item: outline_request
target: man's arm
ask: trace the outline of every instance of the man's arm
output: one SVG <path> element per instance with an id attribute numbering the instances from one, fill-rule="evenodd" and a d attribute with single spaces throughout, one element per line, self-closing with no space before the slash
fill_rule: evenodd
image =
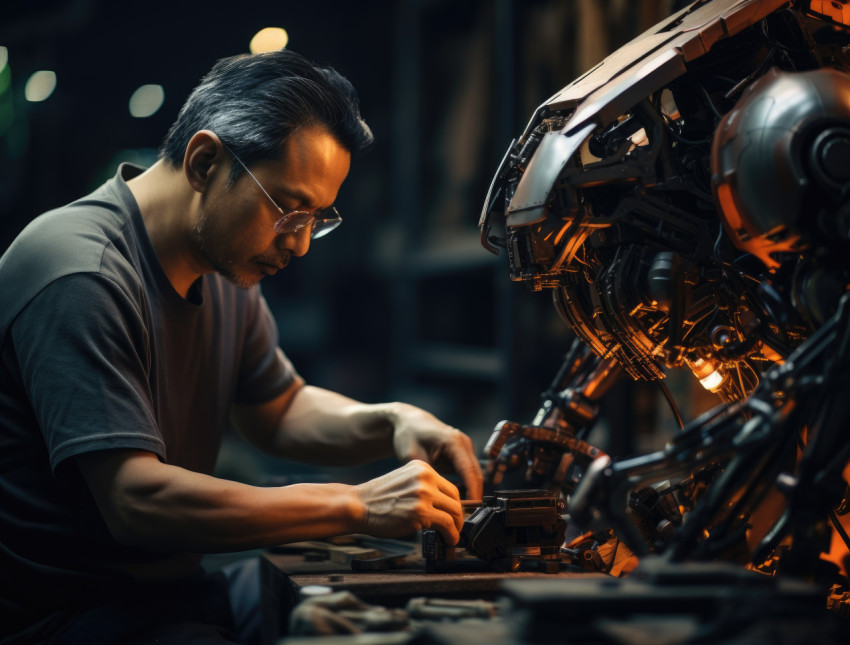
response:
<path id="1" fill-rule="evenodd" d="M 456 488 L 423 462 L 414 461 L 391 473 L 357 486 L 337 484 L 301 484 L 282 487 L 260 488 L 220 479 L 163 463 L 152 453 L 143 451 L 109 450 L 82 454 L 74 458 L 114 539 L 123 544 L 168 552 L 183 551 L 199 553 L 245 550 L 289 542 L 356 532 L 368 533 L 380 537 L 396 537 L 423 528 L 437 528 L 451 545 L 457 542 L 462 516 Z"/>
<path id="2" fill-rule="evenodd" d="M 253 442 L 270 453 L 325 464 L 357 463 L 394 454 L 410 462 L 387 474 L 356 486 L 337 484 L 304 484 L 269 488 L 255 487 L 212 477 L 161 462 L 152 452 L 129 450 L 102 450 L 78 455 L 75 460 L 114 538 L 124 544 L 164 551 L 215 552 L 240 550 L 356 532 L 382 537 L 397 537 L 424 528 L 438 529 L 449 544 L 456 544 L 463 521 L 458 489 L 421 459 L 437 464 L 445 460 L 461 472 L 471 495 L 481 495 L 481 474 L 469 438 L 416 407 L 398 403 L 367 405 L 320 388 L 295 384 L 276 399 L 258 406 L 235 406 L 233 419 Z"/>
<path id="3" fill-rule="evenodd" d="M 403 461 L 417 459 L 425 461 L 439 469 L 452 469 L 460 475 L 466 487 L 468 498 L 479 499 L 482 494 L 482 474 L 471 441 L 467 435 L 443 423 L 422 409 L 403 403 L 364 404 L 339 394 L 313 386 L 295 386 L 269 403 L 252 406 L 234 406 L 232 415 L 235 425 L 253 443 L 269 454 L 305 462 L 326 465 L 343 465 L 361 463 L 395 455 Z"/>

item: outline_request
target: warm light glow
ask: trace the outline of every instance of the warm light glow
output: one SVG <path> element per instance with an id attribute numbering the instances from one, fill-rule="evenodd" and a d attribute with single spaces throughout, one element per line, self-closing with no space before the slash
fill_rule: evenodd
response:
<path id="1" fill-rule="evenodd" d="M 838 531 L 832 531 L 830 550 L 826 553 L 820 554 L 820 559 L 828 561 L 838 566 L 841 574 L 847 576 L 846 567 L 848 552 L 847 546 L 842 539 Z M 850 516 L 845 515 L 837 518 L 846 532 L 850 527 Z"/>
<path id="2" fill-rule="evenodd" d="M 274 27 L 268 27 L 259 31 L 251 40 L 249 46 L 251 53 L 258 53 L 274 51 L 285 48 L 288 43 L 288 35 L 285 29 Z"/>
<path id="3" fill-rule="evenodd" d="M 723 380 L 723 376 L 717 371 L 713 371 L 707 376 L 701 379 L 700 380 L 700 384 L 707 390 L 711 391 L 719 387 Z"/>
<path id="4" fill-rule="evenodd" d="M 645 128 L 641 128 L 629 137 L 633 145 L 638 146 L 645 146 L 649 145 L 649 140 Z"/>
<path id="5" fill-rule="evenodd" d="M 151 84 L 146 84 L 138 88 L 132 95 L 129 101 L 129 110 L 132 116 L 138 118 L 144 118 L 149 117 L 156 113 L 162 105 L 164 101 L 164 90 L 161 85 Z"/>
<path id="6" fill-rule="evenodd" d="M 28 80 L 25 86 L 25 97 L 27 101 L 34 102 L 40 102 L 45 100 L 52 94 L 55 89 L 57 81 L 55 72 L 47 70 L 35 71 Z"/>

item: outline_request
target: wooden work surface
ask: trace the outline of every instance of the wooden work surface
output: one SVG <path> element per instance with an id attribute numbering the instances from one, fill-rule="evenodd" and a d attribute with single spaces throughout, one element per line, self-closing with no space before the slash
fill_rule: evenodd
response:
<path id="1" fill-rule="evenodd" d="M 283 632 L 291 609 L 300 599 L 300 590 L 307 586 L 318 585 L 349 591 L 366 603 L 388 607 L 404 607 L 412 597 L 432 597 L 450 599 L 479 599 L 492 600 L 499 596 L 502 581 L 529 578 L 543 579 L 597 577 L 603 574 L 567 572 L 551 574 L 532 572 L 461 571 L 446 573 L 426 573 L 424 559 L 414 556 L 405 557 L 402 567 L 378 571 L 353 571 L 347 563 L 326 561 L 310 561 L 302 554 L 267 552 L 261 556 L 261 570 L 265 641 L 272 644 Z"/>
<path id="2" fill-rule="evenodd" d="M 263 557 L 263 566 L 289 579 L 296 589 L 311 585 L 320 585 L 350 591 L 366 602 L 388 605 L 374 599 L 379 596 L 386 597 L 395 605 L 404 605 L 410 597 L 418 595 L 434 596 L 465 597 L 493 596 L 497 594 L 501 581 L 508 579 L 531 578 L 586 577 L 593 574 L 565 572 L 550 574 L 535 572 L 522 572 L 462 571 L 446 573 L 426 573 L 423 559 L 408 559 L 403 568 L 380 571 L 355 571 L 343 564 L 331 562 L 307 562 L 301 555 L 266 553 Z"/>

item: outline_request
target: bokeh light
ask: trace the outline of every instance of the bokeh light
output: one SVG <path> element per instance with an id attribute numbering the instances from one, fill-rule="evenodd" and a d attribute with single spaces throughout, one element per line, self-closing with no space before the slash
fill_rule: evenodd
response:
<path id="1" fill-rule="evenodd" d="M 251 39 L 249 47 L 251 53 L 257 53 L 275 51 L 286 47 L 288 43 L 288 34 L 285 29 L 276 27 L 268 27 L 261 30 Z"/>
<path id="2" fill-rule="evenodd" d="M 132 95 L 129 101 L 129 110 L 132 116 L 138 118 L 146 118 L 151 116 L 159 110 L 164 101 L 164 90 L 162 86 L 157 84 L 147 84 L 139 87 Z"/>
<path id="3" fill-rule="evenodd" d="M 50 97 L 56 87 L 57 79 L 55 72 L 47 70 L 41 70 L 33 73 L 28 80 L 25 86 L 25 97 L 27 101 L 34 102 L 40 102 L 45 100 Z"/>
<path id="4" fill-rule="evenodd" d="M 8 132 L 14 120 L 14 112 L 12 98 L 10 90 L 11 82 L 11 71 L 8 59 L 8 50 L 5 46 L 0 46 L 0 137 L 4 137 Z"/>

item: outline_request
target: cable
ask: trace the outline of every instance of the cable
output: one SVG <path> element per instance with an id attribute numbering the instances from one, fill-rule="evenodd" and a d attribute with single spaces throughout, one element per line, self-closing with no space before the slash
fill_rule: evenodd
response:
<path id="1" fill-rule="evenodd" d="M 683 137 L 679 134 L 669 125 L 667 125 L 666 128 L 671 135 L 677 142 L 682 143 L 687 145 L 691 145 L 695 146 L 704 145 L 708 143 L 712 140 L 713 133 L 704 139 L 700 140 L 693 140 Z"/>
<path id="2" fill-rule="evenodd" d="M 617 541 L 611 556 L 611 560 L 607 567 L 602 571 L 603 573 L 610 574 L 611 570 L 612 570 L 615 563 L 617 553 L 619 548 L 620 542 L 619 536 L 616 539 Z"/>
<path id="3" fill-rule="evenodd" d="M 844 529 L 834 511 L 829 511 L 829 517 L 832 523 L 836 530 L 839 534 L 847 547 L 850 551 L 850 537 Z"/>
<path id="4" fill-rule="evenodd" d="M 671 394 L 663 381 L 659 380 L 657 382 L 663 393 L 679 426 L 680 430 L 684 430 L 684 423 L 678 408 Z"/>
<path id="5" fill-rule="evenodd" d="M 718 119 L 722 119 L 722 115 L 715 105 L 709 93 L 703 85 L 697 84 L 703 95 L 709 107 L 714 114 Z"/>
<path id="6" fill-rule="evenodd" d="M 713 254 L 715 258 L 719 258 L 719 250 L 723 235 L 723 225 L 721 222 L 718 227 L 718 234 L 714 244 L 713 250 Z"/>

